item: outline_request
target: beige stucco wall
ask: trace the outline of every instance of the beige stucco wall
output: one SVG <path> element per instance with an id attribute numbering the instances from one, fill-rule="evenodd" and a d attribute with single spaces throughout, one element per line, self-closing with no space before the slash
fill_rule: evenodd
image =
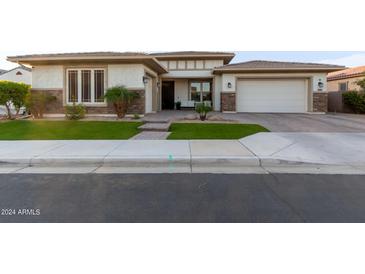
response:
<path id="1" fill-rule="evenodd" d="M 175 102 L 184 100 L 188 100 L 189 88 L 189 81 L 185 79 L 177 80 L 175 80 L 175 96 L 174 100 Z"/>
<path id="2" fill-rule="evenodd" d="M 339 84 L 342 83 L 348 83 L 348 90 L 359 90 L 360 88 L 356 83 L 356 81 L 363 79 L 364 79 L 364 76 L 360 77 L 356 77 L 344 79 L 336 80 L 327 82 L 327 89 L 329 92 L 334 91 L 339 91 Z"/>
<path id="3" fill-rule="evenodd" d="M 212 68 L 223 66 L 224 64 L 223 60 L 205 60 L 205 69 L 214 69 Z"/>
<path id="4" fill-rule="evenodd" d="M 50 65 L 44 65 L 42 66 L 37 66 L 33 67 L 32 72 L 32 88 L 39 89 L 61 89 L 63 88 L 64 78 L 63 66 L 61 65 L 52 66 Z"/>
<path id="5" fill-rule="evenodd" d="M 145 113 L 151 113 L 153 110 L 153 90 L 153 82 L 152 78 L 148 77 L 148 81 L 146 85 L 145 86 Z"/>
<path id="6" fill-rule="evenodd" d="M 108 86 L 110 87 L 119 85 L 123 85 L 129 88 L 140 89 L 144 89 L 145 86 L 143 82 L 143 77 L 145 74 L 145 69 L 144 65 L 140 64 L 119 64 L 115 65 L 108 65 Z"/>
<path id="7" fill-rule="evenodd" d="M 220 111 L 220 105 L 221 101 L 220 96 L 221 98 L 222 82 L 222 78 L 220 75 L 216 75 L 213 82 L 213 92 L 214 110 L 216 111 Z"/>
<path id="8" fill-rule="evenodd" d="M 0 75 L 0 80 L 5 80 L 9 81 L 22 83 L 30 85 L 32 84 L 32 74 L 31 72 L 21 68 L 17 68 L 7 72 Z M 17 75 L 17 72 L 21 72 L 22 75 Z"/>
<path id="9" fill-rule="evenodd" d="M 317 74 L 312 74 L 312 90 L 315 91 L 319 91 L 318 88 L 318 82 L 321 81 L 324 85 L 322 91 L 326 92 L 328 90 L 327 87 L 327 74 L 325 73 L 315 73 Z"/>
<path id="10" fill-rule="evenodd" d="M 107 71 L 108 87 L 119 85 L 124 85 L 129 88 L 144 89 L 143 76 L 147 73 L 153 77 L 157 77 L 156 73 L 147 67 L 141 64 L 111 64 L 107 66 Z M 32 88 L 49 89 L 62 89 L 64 84 L 64 66 L 60 65 L 55 66 L 47 65 L 40 66 L 35 66 L 32 71 Z"/>
<path id="11" fill-rule="evenodd" d="M 162 78 L 209 78 L 213 77 L 212 72 L 211 70 L 173 70 L 175 71 L 170 71 L 167 73 L 162 75 Z"/>

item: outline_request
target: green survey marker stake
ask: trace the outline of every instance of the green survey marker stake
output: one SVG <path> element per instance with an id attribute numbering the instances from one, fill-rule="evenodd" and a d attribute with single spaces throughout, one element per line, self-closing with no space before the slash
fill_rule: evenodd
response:
<path id="1" fill-rule="evenodd" d="M 169 172 L 172 172 L 173 156 L 170 154 L 168 155 L 169 163 Z"/>

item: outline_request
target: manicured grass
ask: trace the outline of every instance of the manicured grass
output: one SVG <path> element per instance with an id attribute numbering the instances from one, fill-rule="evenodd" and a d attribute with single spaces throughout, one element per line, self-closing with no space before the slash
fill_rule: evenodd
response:
<path id="1" fill-rule="evenodd" d="M 254 124 L 234 124 L 212 123 L 207 124 L 199 123 L 175 123 L 171 125 L 170 130 L 172 132 L 167 139 L 232 139 L 237 139 L 260 132 L 267 132 L 268 130 L 260 125 Z"/>
<path id="2" fill-rule="evenodd" d="M 142 124 L 138 122 L 98 121 L 30 121 L 23 120 L 21 121 L 12 121 L 0 122 L 0 140 L 59 140 L 82 139 L 127 139 L 139 133 L 138 127 Z"/>

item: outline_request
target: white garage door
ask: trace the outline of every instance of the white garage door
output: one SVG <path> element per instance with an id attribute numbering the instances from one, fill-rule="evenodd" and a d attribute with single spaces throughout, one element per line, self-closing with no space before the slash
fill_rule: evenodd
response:
<path id="1" fill-rule="evenodd" d="M 297 112 L 307 112 L 307 88 L 306 81 L 298 79 L 289 80 L 267 80 L 261 79 L 259 80 L 241 80 L 237 82 L 237 112 L 290 112 L 294 113 Z"/>

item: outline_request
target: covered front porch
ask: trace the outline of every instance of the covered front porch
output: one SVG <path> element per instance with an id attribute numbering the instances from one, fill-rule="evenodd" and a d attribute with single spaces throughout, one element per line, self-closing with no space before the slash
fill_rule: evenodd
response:
<path id="1" fill-rule="evenodd" d="M 167 79 L 162 79 L 160 102 L 161 110 L 167 110 L 194 109 L 197 103 L 204 103 L 209 106 L 214 107 L 213 93 L 214 82 L 213 78 L 201 78 L 197 79 L 193 78 L 171 78 Z"/>

